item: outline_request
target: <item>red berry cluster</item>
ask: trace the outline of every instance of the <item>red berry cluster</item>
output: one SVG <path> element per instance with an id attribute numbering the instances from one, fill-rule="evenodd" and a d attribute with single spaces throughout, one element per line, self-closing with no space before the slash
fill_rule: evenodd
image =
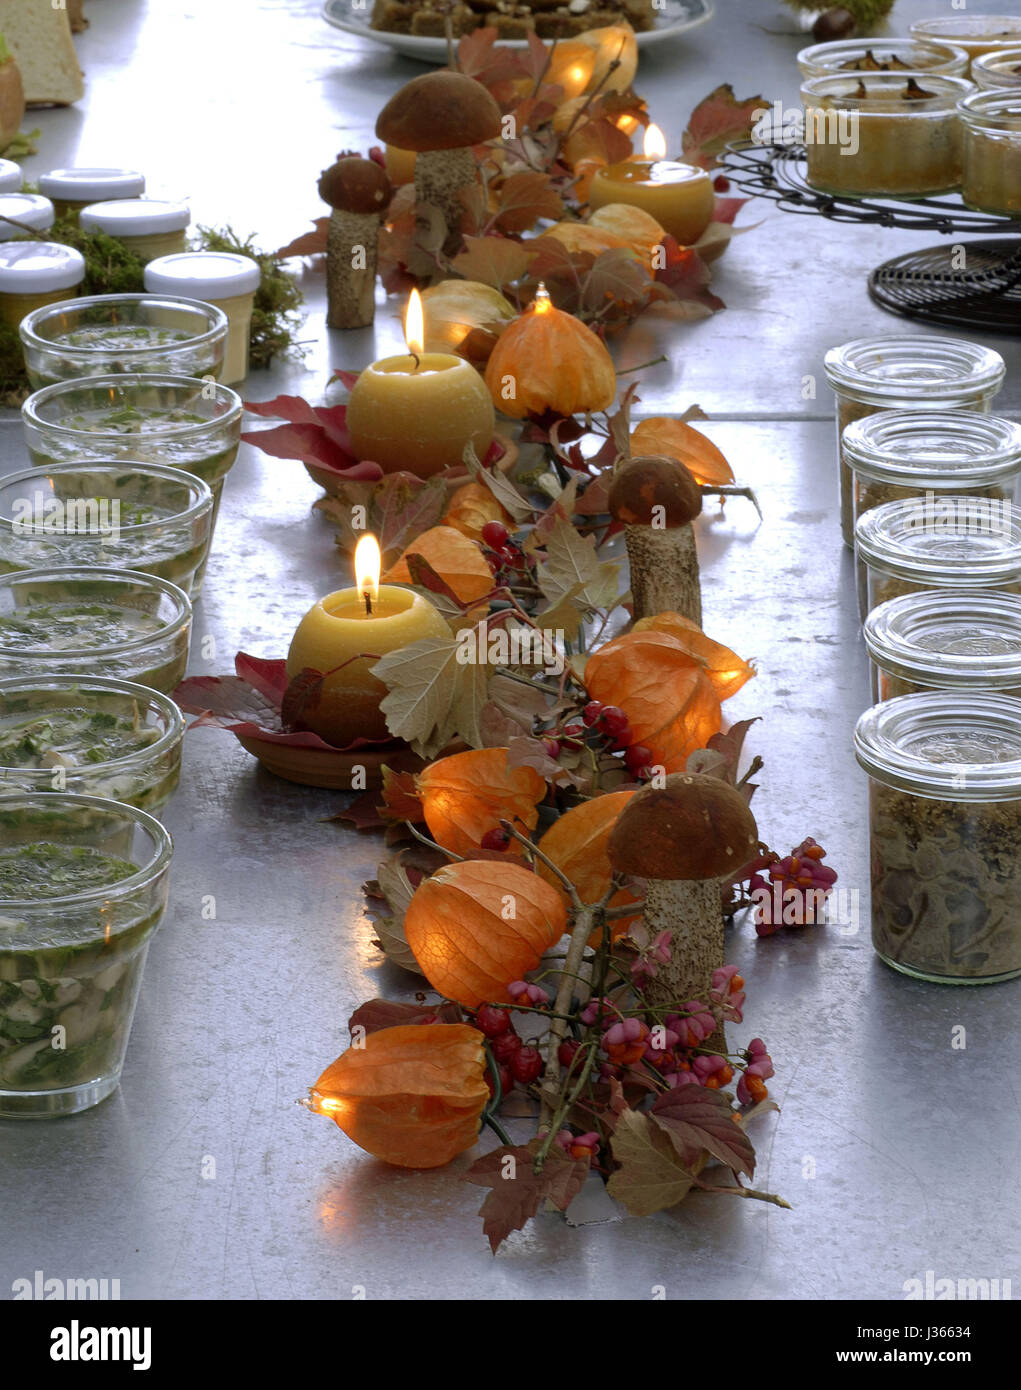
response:
<path id="1" fill-rule="evenodd" d="M 537 1080 L 543 1069 L 544 1063 L 539 1048 L 524 1043 L 515 1028 L 509 1010 L 490 1005 L 482 1005 L 476 1012 L 474 1025 L 486 1038 L 499 1074 L 501 1093 L 506 1095 L 516 1084 L 527 1085 Z M 491 1096 L 496 1094 L 494 1078 L 487 1074 L 487 1083 Z"/>
<path id="2" fill-rule="evenodd" d="M 757 872 L 748 880 L 748 891 L 755 904 L 755 926 L 758 936 L 768 936 L 787 926 L 816 925 L 821 919 L 823 905 L 839 875 L 821 862 L 827 852 L 809 837 L 789 855 L 769 865 L 766 870 L 768 878 Z"/>
<path id="3" fill-rule="evenodd" d="M 581 713 L 581 720 L 573 719 L 546 736 L 544 740 L 549 756 L 556 759 L 564 748 L 578 748 L 587 743 L 610 753 L 623 753 L 625 766 L 633 778 L 645 780 L 650 776 L 654 758 L 651 750 L 642 744 L 635 743 L 626 713 L 619 707 L 593 700 L 587 703 Z"/>
<path id="4" fill-rule="evenodd" d="M 506 526 L 498 521 L 489 521 L 483 526 L 481 534 L 483 543 L 488 553 L 487 558 L 494 571 L 494 575 L 497 583 L 509 586 L 528 571 L 528 561 L 519 544 L 512 539 Z"/>

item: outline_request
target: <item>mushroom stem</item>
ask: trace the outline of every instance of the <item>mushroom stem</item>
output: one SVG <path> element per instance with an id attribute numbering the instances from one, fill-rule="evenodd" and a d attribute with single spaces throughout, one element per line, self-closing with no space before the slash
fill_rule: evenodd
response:
<path id="1" fill-rule="evenodd" d="M 651 938 L 664 931 L 669 931 L 670 961 L 661 965 L 657 974 L 649 983 L 646 992 L 653 1003 L 659 1005 L 682 1003 L 690 999 L 705 999 L 711 984 L 712 972 L 724 964 L 724 919 L 722 913 L 720 879 L 714 877 L 701 880 L 647 880 L 643 922 Z"/>
<path id="2" fill-rule="evenodd" d="M 478 180 L 478 170 L 472 150 L 466 147 L 419 152 L 415 166 L 415 195 L 417 204 L 432 204 L 440 210 L 447 228 L 443 248 L 448 253 L 457 252 L 462 242 L 462 223 L 466 208 L 461 196 L 461 189 L 474 187 Z"/>
<path id="3" fill-rule="evenodd" d="M 359 213 L 336 209 L 330 215 L 327 238 L 327 324 L 328 328 L 351 329 L 371 325 L 374 319 L 377 252 L 380 220 L 378 213 Z"/>
<path id="4" fill-rule="evenodd" d="M 698 560 L 693 529 L 690 524 L 668 527 L 640 524 L 625 526 L 625 540 L 629 560 L 635 619 L 650 617 L 672 610 L 702 626 L 702 608 Z"/>

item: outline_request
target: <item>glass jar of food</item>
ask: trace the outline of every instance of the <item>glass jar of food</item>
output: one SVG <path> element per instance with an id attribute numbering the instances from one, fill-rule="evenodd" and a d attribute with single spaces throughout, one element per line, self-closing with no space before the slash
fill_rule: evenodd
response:
<path id="1" fill-rule="evenodd" d="M 996 50 L 976 58 L 971 67 L 971 78 L 979 90 L 1000 89 L 1021 89 L 1021 40 L 1016 46 Z"/>
<path id="2" fill-rule="evenodd" d="M 977 58 L 1013 45 L 1021 44 L 1021 18 L 1000 14 L 974 15 L 958 14 L 953 16 L 929 18 L 912 23 L 909 31 L 913 39 L 927 43 L 947 43 L 964 50 L 972 63 Z"/>
<path id="3" fill-rule="evenodd" d="M 855 734 L 856 758 L 870 777 L 871 909 L 873 946 L 885 963 L 915 978 L 950 984 L 995 983 L 1021 975 L 1021 701 L 999 694 L 924 692 L 876 705 L 860 718 Z"/>
<path id="4" fill-rule="evenodd" d="M 221 376 L 228 327 L 226 315 L 214 306 L 187 299 L 141 294 L 87 296 L 54 303 L 27 315 L 19 327 L 28 378 L 34 390 L 60 381 L 111 373 L 163 373 L 190 377 Z"/>
<path id="5" fill-rule="evenodd" d="M 51 228 L 55 219 L 53 205 L 48 199 L 39 195 L 12 192 L 0 194 L 0 242 L 25 237 L 26 232 L 47 231 Z"/>
<path id="6" fill-rule="evenodd" d="M 190 221 L 190 211 L 185 203 L 138 198 L 96 202 L 83 207 L 79 214 L 79 223 L 84 230 L 103 232 L 123 242 L 125 246 L 144 262 L 186 249 L 185 231 Z"/>
<path id="7" fill-rule="evenodd" d="M 139 198 L 145 193 L 145 176 L 139 172 L 121 168 L 101 167 L 58 168 L 40 176 L 38 181 L 39 191 L 53 202 L 57 217 L 77 221 L 81 209 L 91 204 L 110 200 Z"/>
<path id="8" fill-rule="evenodd" d="M 15 791 L 63 791 L 107 797 L 159 816 L 179 784 L 184 720 L 176 704 L 167 696 L 132 682 L 76 676 L 19 677 L 0 680 L 0 793 Z"/>
<path id="9" fill-rule="evenodd" d="M 965 79 L 930 73 L 883 72 L 811 78 L 802 84 L 807 179 L 813 188 L 836 195 L 910 198 L 934 195 L 958 188 L 961 176 L 961 137 L 956 103 L 972 89 Z"/>
<path id="10" fill-rule="evenodd" d="M 849 424 L 842 434 L 842 451 L 852 470 L 854 481 L 854 520 L 883 502 L 933 493 L 954 493 L 1014 501 L 1021 472 L 1021 425 L 1002 418 L 958 412 L 914 411 L 882 411 Z"/>
<path id="11" fill-rule="evenodd" d="M 988 691 L 1021 697 L 1021 595 L 991 591 L 942 590 L 907 593 L 882 603 L 867 615 L 862 633 L 871 659 L 873 699 L 877 702 L 924 690 Z"/>
<path id="12" fill-rule="evenodd" d="M 805 79 L 848 73 L 893 72 L 925 72 L 956 76 L 964 75 L 970 59 L 965 51 L 948 43 L 926 42 L 911 39 L 873 38 L 841 40 L 814 44 L 801 50 L 796 57 L 800 72 Z"/>
<path id="13" fill-rule="evenodd" d="M 852 340 L 825 353 L 824 368 L 830 386 L 836 395 L 841 524 L 844 541 L 849 547 L 854 545 L 853 478 L 850 467 L 842 453 L 842 434 L 847 425 L 881 410 L 895 409 L 990 412 L 992 399 L 1002 386 L 1006 371 L 1003 357 L 992 349 L 963 340 L 914 334 Z"/>
<path id="14" fill-rule="evenodd" d="M 962 198 L 970 207 L 1016 217 L 1021 216 L 1021 90 L 1009 91 L 992 90 L 974 93 L 960 102 L 958 107 L 964 134 L 964 169 L 962 181 Z"/>
<path id="15" fill-rule="evenodd" d="M 191 602 L 181 589 L 166 580 L 131 570 L 57 568 L 49 570 L 20 571 L 0 576 L 0 677 L 67 675 L 123 679 L 170 695 L 184 677 L 188 658 L 192 618 Z"/>
<path id="16" fill-rule="evenodd" d="M 68 298 L 84 280 L 86 267 L 83 255 L 73 248 L 59 243 L 23 240 L 0 242 L 0 321 L 17 330 L 23 318 L 35 310 Z"/>
<path id="17" fill-rule="evenodd" d="M 167 906 L 172 840 L 161 824 L 142 810 L 104 798 L 48 791 L 0 794 L 0 1116 L 24 1119 L 71 1115 L 96 1105 L 115 1090 L 119 1082 L 149 943 Z"/>
<path id="18" fill-rule="evenodd" d="M 6 159 L 0 159 L 0 194 L 20 192 L 24 182 L 24 175 L 20 165 L 13 161 Z"/>
<path id="19" fill-rule="evenodd" d="M 857 576 L 862 619 L 878 605 L 901 594 L 934 589 L 1001 590 L 1021 593 L 1021 516 L 1010 502 L 985 497 L 929 494 L 925 496 L 888 502 L 869 510 L 859 519 L 856 529 Z"/>
<path id="20" fill-rule="evenodd" d="M 256 261 L 244 255 L 214 252 L 187 252 L 177 255 L 160 257 L 147 265 L 144 276 L 145 286 L 150 293 L 181 295 L 214 305 L 227 316 L 229 329 L 221 378 L 228 385 L 242 381 L 248 374 L 250 328 L 255 296 L 261 282 L 261 269 Z"/>

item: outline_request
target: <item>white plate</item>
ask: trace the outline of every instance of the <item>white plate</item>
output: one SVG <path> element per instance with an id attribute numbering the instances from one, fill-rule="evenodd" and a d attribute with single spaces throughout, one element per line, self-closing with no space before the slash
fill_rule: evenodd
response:
<path id="1" fill-rule="evenodd" d="M 405 56 L 428 64 L 443 65 L 448 60 L 445 38 L 401 34 L 370 29 L 372 0 L 326 0 L 323 12 L 325 19 L 336 28 L 387 46 Z M 654 29 L 636 35 L 639 48 L 657 43 L 693 28 L 707 21 L 713 14 L 712 0 L 664 0 L 663 9 L 657 10 Z M 500 45 L 514 48 L 525 48 L 524 40 L 507 40 Z"/>

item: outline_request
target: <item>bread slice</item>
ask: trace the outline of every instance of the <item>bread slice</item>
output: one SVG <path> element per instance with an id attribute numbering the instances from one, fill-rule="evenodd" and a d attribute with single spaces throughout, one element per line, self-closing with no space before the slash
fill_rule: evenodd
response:
<path id="1" fill-rule="evenodd" d="M 25 110 L 25 103 L 20 73 L 13 56 L 7 56 L 0 64 L 0 153 L 5 150 L 20 130 Z"/>
<path id="2" fill-rule="evenodd" d="M 0 0 L 0 29 L 20 69 L 27 105 L 68 105 L 81 98 L 84 93 L 84 84 L 72 38 L 68 14 L 65 8 L 54 8 L 52 0 Z"/>

